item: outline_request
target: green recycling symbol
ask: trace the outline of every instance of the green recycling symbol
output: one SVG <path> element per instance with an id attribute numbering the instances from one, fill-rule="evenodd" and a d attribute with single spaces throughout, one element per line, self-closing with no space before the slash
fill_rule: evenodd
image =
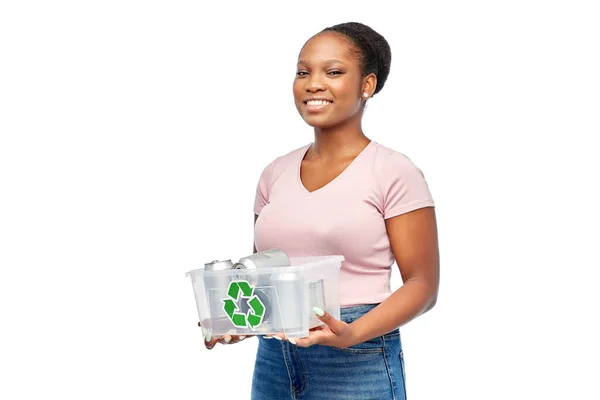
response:
<path id="1" fill-rule="evenodd" d="M 265 310 L 265 307 L 261 300 L 254 294 L 254 287 L 250 285 L 247 281 L 240 280 L 231 282 L 228 289 L 228 299 L 223 300 L 224 303 L 223 308 L 234 325 L 241 328 L 248 327 L 253 330 L 260 326 L 262 322 Z M 240 309 L 237 304 L 239 297 L 249 299 L 247 302 L 250 308 L 246 314 L 235 311 Z"/>

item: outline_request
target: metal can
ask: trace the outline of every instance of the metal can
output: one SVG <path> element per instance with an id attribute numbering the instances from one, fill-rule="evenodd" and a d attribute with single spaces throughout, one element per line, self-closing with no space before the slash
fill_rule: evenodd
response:
<path id="1" fill-rule="evenodd" d="M 290 261 L 286 253 L 280 249 L 271 249 L 269 250 L 261 251 L 249 256 L 240 258 L 233 266 L 234 269 L 252 269 L 274 267 L 290 266 Z"/>
<path id="2" fill-rule="evenodd" d="M 290 266 L 290 260 L 286 253 L 279 249 L 271 249 L 255 253 L 249 256 L 240 258 L 237 263 L 233 264 L 233 269 L 254 271 L 261 268 L 280 267 Z M 253 272 L 249 274 L 243 274 L 241 270 L 241 274 L 236 277 L 241 279 L 243 277 L 255 285 L 263 285 L 268 284 L 268 280 L 258 279 L 259 274 Z"/>
<path id="3" fill-rule="evenodd" d="M 265 308 L 264 312 L 262 325 L 263 329 L 271 324 L 272 307 L 270 297 L 266 293 L 266 292 L 262 290 L 256 289 L 254 293 L 260 300 Z M 243 314 L 247 314 L 250 309 L 250 305 L 248 303 L 249 298 L 244 300 L 239 303 L 240 310 Z"/>
<path id="4" fill-rule="evenodd" d="M 204 280 L 211 318 L 222 318 L 227 317 L 226 313 L 223 307 L 223 299 L 227 298 L 227 293 L 231 279 L 230 275 L 222 274 L 224 275 L 204 276 Z M 223 261 L 216 260 L 205 264 L 204 271 L 220 271 L 231 270 L 234 265 L 231 260 L 225 260 Z"/>
<path id="5" fill-rule="evenodd" d="M 205 264 L 204 270 L 207 271 L 225 270 L 232 269 L 234 265 L 231 260 L 225 260 L 223 261 L 215 260 L 213 261 Z"/>
<path id="6" fill-rule="evenodd" d="M 270 300 L 273 307 L 273 313 L 272 320 L 274 331 L 299 331 L 303 329 L 304 307 L 303 308 L 305 293 L 302 284 L 297 273 L 293 272 L 284 272 L 271 275 L 270 280 L 275 289 L 274 295 L 277 297 Z"/>

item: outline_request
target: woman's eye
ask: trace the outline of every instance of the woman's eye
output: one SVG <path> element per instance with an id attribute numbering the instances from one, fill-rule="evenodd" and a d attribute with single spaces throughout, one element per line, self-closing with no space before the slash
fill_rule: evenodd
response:
<path id="1" fill-rule="evenodd" d="M 300 77 L 308 75 L 309 74 L 305 71 L 297 71 L 296 76 Z"/>

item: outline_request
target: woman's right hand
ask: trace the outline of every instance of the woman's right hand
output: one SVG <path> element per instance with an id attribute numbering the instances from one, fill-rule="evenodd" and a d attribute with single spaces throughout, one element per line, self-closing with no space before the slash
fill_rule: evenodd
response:
<path id="1" fill-rule="evenodd" d="M 238 343 L 246 338 L 252 336 L 236 335 L 225 335 L 221 337 L 211 337 L 209 332 L 204 339 L 204 343 L 207 349 L 212 349 L 217 343 L 226 344 L 233 344 Z M 200 321 L 197 326 L 201 327 Z"/>

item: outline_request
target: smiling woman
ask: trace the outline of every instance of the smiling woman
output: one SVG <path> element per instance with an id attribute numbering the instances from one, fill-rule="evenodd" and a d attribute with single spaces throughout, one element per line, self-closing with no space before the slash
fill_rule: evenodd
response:
<path id="1" fill-rule="evenodd" d="M 253 377 L 252 400 L 289 399 L 406 399 L 404 362 L 399 327 L 432 308 L 438 295 L 439 263 L 436 222 L 433 199 L 423 175 L 407 156 L 369 139 L 363 131 L 361 123 L 366 102 L 383 88 L 390 70 L 391 56 L 390 48 L 385 38 L 361 23 L 346 23 L 325 29 L 308 40 L 300 51 L 293 87 L 296 108 L 305 122 L 314 129 L 314 142 L 279 157 L 267 165 L 259 180 L 254 208 L 255 220 L 255 251 L 279 247 L 291 257 L 344 255 L 340 279 L 341 320 L 337 320 L 319 308 L 312 311 L 326 324 L 324 329 L 312 331 L 307 338 L 296 339 L 274 336 L 275 340 L 260 336 Z M 398 263 L 404 284 L 393 293 L 390 288 L 391 265 Z M 206 343 L 214 347 L 216 337 Z"/>

